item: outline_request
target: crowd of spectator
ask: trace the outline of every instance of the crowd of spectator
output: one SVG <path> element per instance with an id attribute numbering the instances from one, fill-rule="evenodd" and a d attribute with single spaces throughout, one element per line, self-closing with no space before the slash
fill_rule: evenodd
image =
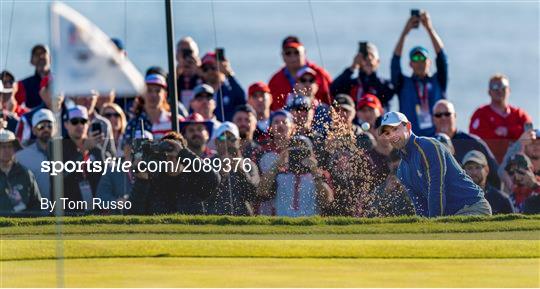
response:
<path id="1" fill-rule="evenodd" d="M 168 83 L 168 73 L 158 66 L 150 67 L 145 74 L 146 92 L 130 100 L 116 98 L 114 90 L 107 94 L 89 91 L 87 95 L 53 97 L 50 85 L 55 81 L 50 69 L 51 59 L 48 48 L 40 43 L 32 48 L 30 62 L 36 68 L 33 75 L 18 81 L 10 71 L 1 71 L 0 186 L 0 209 L 2 215 L 44 215 L 52 213 L 40 209 L 40 198 L 53 200 L 57 197 L 52 174 L 42 171 L 41 163 L 53 159 L 52 144 L 57 134 L 62 145 L 62 161 L 102 161 L 114 157 L 135 164 L 150 155 L 156 159 L 169 160 L 184 159 L 241 160 L 243 169 L 186 172 L 179 168 L 168 172 L 152 173 L 134 171 L 99 173 L 87 170 L 62 173 L 63 196 L 75 201 L 96 198 L 108 201 L 131 201 L 132 208 L 90 210 L 66 208 L 65 214 L 162 214 L 166 213 L 244 215 L 309 216 L 313 215 L 365 217 L 415 215 L 415 210 L 407 190 L 396 175 L 403 154 L 392 148 L 392 140 L 379 133 L 383 115 L 390 110 L 390 100 L 397 96 L 400 111 L 409 119 L 413 134 L 432 138 L 444 144 L 444 156 L 457 162 L 474 183 L 481 188 L 494 214 L 540 213 L 540 129 L 532 128 L 532 120 L 525 110 L 510 104 L 510 79 L 500 72 L 486 77 L 488 85 L 487 103 L 473 112 L 468 130 L 457 127 L 458 110 L 445 94 L 448 86 L 448 62 L 443 42 L 433 26 L 429 14 L 424 11 L 418 16 L 411 16 L 399 38 L 391 59 L 391 74 L 389 78 L 379 75 L 380 54 L 375 44 L 369 43 L 353 57 L 353 63 L 334 80 L 325 69 L 307 58 L 305 46 L 297 36 L 286 36 L 281 45 L 282 67 L 269 77 L 269 82 L 258 81 L 244 88 L 236 77 L 230 60 L 212 50 L 200 57 L 198 44 L 190 37 L 181 38 L 176 49 L 177 83 Z M 422 25 L 433 43 L 433 51 L 421 46 L 413 47 L 407 56 L 413 75 L 405 75 L 401 68 L 404 43 L 409 32 Z M 178 119 L 173 119 L 168 94 L 168 85 L 178 86 Z M 179 133 L 172 131 L 172 122 L 179 122 Z M 143 149 L 145 141 L 155 143 L 150 149 Z M 114 39 L 118 49 L 123 50 L 121 41 Z M 434 60 L 436 68 L 434 75 L 429 72 Z M 457 189 L 451 193 L 459 197 L 461 192 Z"/>

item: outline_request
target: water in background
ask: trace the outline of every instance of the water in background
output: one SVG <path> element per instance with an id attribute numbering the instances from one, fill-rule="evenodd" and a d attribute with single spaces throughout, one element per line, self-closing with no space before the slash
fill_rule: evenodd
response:
<path id="1" fill-rule="evenodd" d="M 540 128 L 540 58 L 539 3 L 485 2 L 457 3 L 445 2 L 422 3 L 408 2 L 312 2 L 313 22 L 308 1 L 238 2 L 214 1 L 215 24 L 212 20 L 212 2 L 175 1 L 173 7 L 174 11 L 176 40 L 189 34 L 198 42 L 202 54 L 218 46 L 226 48 L 226 56 L 230 60 L 240 82 L 245 87 L 257 80 L 267 81 L 281 65 L 280 44 L 283 38 L 290 34 L 298 35 L 305 44 L 309 58 L 327 69 L 334 78 L 351 64 L 360 40 L 370 40 L 378 46 L 381 56 L 380 75 L 389 76 L 390 61 L 394 46 L 412 8 L 427 9 L 431 15 L 434 26 L 442 38 L 449 58 L 449 79 L 448 96 L 456 105 L 459 127 L 467 131 L 470 117 L 478 106 L 489 102 L 487 88 L 489 76 L 499 71 L 509 76 L 512 90 L 511 103 L 526 109 L 533 118 L 536 126 Z M 129 57 L 141 71 L 152 65 L 167 66 L 164 6 L 163 1 L 117 1 L 113 3 L 73 1 L 65 1 L 96 24 L 107 34 L 124 40 Z M 29 64 L 30 49 L 36 42 L 48 43 L 48 1 L 14 2 L 12 31 L 8 49 L 8 38 L 13 1 L 0 0 L 0 67 L 5 67 L 7 53 L 7 67 L 20 79 L 34 72 Z M 405 45 L 405 54 L 414 45 L 421 44 L 434 51 L 424 28 L 410 32 Z M 405 56 L 401 66 L 410 73 Z M 318 35 L 320 46 L 316 44 Z"/>

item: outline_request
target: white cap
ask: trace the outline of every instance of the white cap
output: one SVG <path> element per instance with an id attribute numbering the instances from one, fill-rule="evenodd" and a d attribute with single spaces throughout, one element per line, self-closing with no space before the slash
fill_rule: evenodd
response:
<path id="1" fill-rule="evenodd" d="M 32 117 L 32 127 L 34 127 L 38 124 L 43 121 L 49 121 L 52 123 L 56 122 L 55 121 L 55 117 L 52 111 L 48 109 L 43 108 L 34 113 L 34 114 Z"/>
<path id="2" fill-rule="evenodd" d="M 213 139 L 214 139 L 220 136 L 226 132 L 230 132 L 231 133 L 238 139 L 240 138 L 239 134 L 239 130 L 236 124 L 235 124 L 231 122 L 228 121 L 224 122 L 218 127 L 216 131 L 213 135 Z"/>
<path id="3" fill-rule="evenodd" d="M 406 116 L 403 114 L 399 112 L 393 111 L 391 111 L 384 114 L 380 127 L 379 125 L 379 134 L 381 134 L 383 126 L 392 126 L 394 127 L 399 125 L 402 123 L 407 123 L 409 122 Z"/>

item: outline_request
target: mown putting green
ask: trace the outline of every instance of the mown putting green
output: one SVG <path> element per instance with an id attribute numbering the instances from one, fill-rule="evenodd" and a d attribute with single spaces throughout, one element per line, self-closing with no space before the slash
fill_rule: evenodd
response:
<path id="1" fill-rule="evenodd" d="M 2 239 L 0 250 L 1 286 L 57 286 L 57 268 L 63 268 L 64 285 L 73 287 L 120 286 L 139 287 L 176 286 L 205 287 L 209 286 L 288 287 L 386 287 L 390 286 L 532 287 L 540 286 L 540 216 L 512 216 L 427 219 L 413 217 L 380 219 L 318 218 L 289 219 L 277 218 L 190 217 L 184 216 L 64 218 L 61 238 L 57 240 L 55 218 L 23 219 L 0 219 Z M 62 262 L 56 261 L 59 251 L 63 258 Z"/>

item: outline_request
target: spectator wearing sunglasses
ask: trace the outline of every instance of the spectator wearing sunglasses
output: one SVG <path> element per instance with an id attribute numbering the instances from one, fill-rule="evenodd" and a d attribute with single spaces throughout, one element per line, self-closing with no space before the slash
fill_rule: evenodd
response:
<path id="1" fill-rule="evenodd" d="M 412 130 L 416 135 L 423 136 L 433 136 L 435 131 L 435 127 L 432 121 L 432 107 L 438 100 L 446 98 L 446 93 L 448 78 L 448 68 L 447 57 L 443 49 L 443 42 L 433 27 L 429 14 L 423 10 L 419 16 L 411 16 L 407 22 L 395 48 L 391 64 L 391 79 L 399 98 L 400 111 L 410 120 L 412 126 Z M 417 46 L 411 49 L 409 55 L 410 60 L 409 65 L 413 71 L 412 76 L 405 76 L 402 71 L 401 64 L 401 57 L 405 39 L 410 31 L 421 23 L 424 26 L 430 37 L 436 54 L 436 62 L 437 72 L 430 76 L 430 69 L 432 62 L 427 49 L 421 46 Z"/>
<path id="2" fill-rule="evenodd" d="M 287 36 L 282 43 L 282 57 L 285 64 L 281 69 L 272 76 L 269 82 L 269 86 L 273 99 L 271 107 L 272 112 L 283 108 L 287 105 L 286 100 L 288 94 L 292 92 L 297 82 L 297 73 L 302 69 L 308 67 L 316 72 L 315 78 L 318 89 L 315 94 L 315 98 L 324 103 L 331 104 L 330 90 L 331 78 L 327 71 L 313 63 L 307 60 L 305 47 L 296 36 Z"/>
<path id="3" fill-rule="evenodd" d="M 366 94 L 374 95 L 379 99 L 386 110 L 389 110 L 389 102 L 394 95 L 393 85 L 390 81 L 377 75 L 377 71 L 380 64 L 379 52 L 375 44 L 368 42 L 366 46 L 367 55 L 363 55 L 362 52 L 358 52 L 353 61 L 352 65 L 344 70 L 342 74 L 335 78 L 331 86 L 331 91 L 334 96 L 342 93 L 347 94 L 352 96 L 357 104 Z M 353 75 L 358 69 L 358 76 L 353 79 Z"/>
<path id="4" fill-rule="evenodd" d="M 259 174 L 256 164 L 249 159 L 243 158 L 241 154 L 240 141 L 240 135 L 238 127 L 233 122 L 224 122 L 217 130 L 213 137 L 217 153 L 216 158 L 220 159 L 222 164 L 226 164 L 228 158 L 233 164 L 238 160 L 241 162 L 248 162 L 251 167 L 250 171 L 243 168 L 236 170 L 220 169 L 221 181 L 216 194 L 212 196 L 208 201 L 208 213 L 212 215 L 239 215 L 244 216 L 253 214 L 253 210 L 250 203 L 255 200 L 257 187 L 259 183 Z"/>
<path id="5" fill-rule="evenodd" d="M 505 169 L 508 174 L 512 179 L 513 183 L 511 198 L 512 199 L 517 212 L 523 212 L 524 206 L 528 198 L 540 195 L 540 176 L 534 175 L 532 164 L 529 158 L 525 154 L 519 153 L 512 156 L 507 163 Z"/>
<path id="6" fill-rule="evenodd" d="M 67 132 L 63 142 L 63 162 L 74 161 L 75 163 L 81 161 L 89 161 L 91 162 L 98 161 L 102 162 L 103 153 L 94 136 L 88 133 L 90 123 L 87 109 L 83 106 L 77 105 L 67 111 L 67 120 L 63 122 Z M 71 201 L 86 201 L 88 204 L 96 194 L 97 187 L 102 173 L 89 170 L 87 166 L 82 166 L 82 172 L 78 170 L 71 172 L 65 171 L 63 174 L 64 178 L 64 196 Z M 81 209 L 76 209 L 72 210 L 66 207 L 66 215 L 86 213 Z M 55 198 L 53 191 L 52 198 Z"/>
<path id="7" fill-rule="evenodd" d="M 469 151 L 474 150 L 480 151 L 486 158 L 489 169 L 489 174 L 487 180 L 488 184 L 495 188 L 500 189 L 501 183 L 497 173 L 499 166 L 491 150 L 483 140 L 477 136 L 457 129 L 457 117 L 454 105 L 447 100 L 440 100 L 433 106 L 433 122 L 435 126 L 435 130 L 436 134 L 443 133 L 449 136 L 455 150 L 454 157 L 458 160 L 462 160 Z"/>
<path id="8" fill-rule="evenodd" d="M 109 121 L 111 125 L 114 142 L 117 145 L 116 149 L 117 155 L 119 157 L 123 156 L 123 151 L 121 145 L 124 133 L 126 128 L 127 122 L 126 116 L 121 108 L 118 104 L 114 103 L 106 103 L 101 109 L 101 115 Z"/>
<path id="9" fill-rule="evenodd" d="M 202 59 L 202 63 L 201 67 L 202 73 L 201 75 L 204 83 L 212 87 L 215 92 L 214 97 L 218 109 L 215 114 L 219 122 L 231 121 L 236 107 L 246 103 L 246 96 L 244 91 L 234 76 L 234 72 L 231 67 L 230 62 L 226 59 L 218 60 L 215 53 L 211 52 L 205 55 Z M 221 108 L 223 104 L 223 113 Z"/>
<path id="10" fill-rule="evenodd" d="M 56 121 L 55 117 L 52 111 L 42 108 L 33 115 L 32 122 L 34 125 L 32 129 L 34 134 L 36 137 L 36 141 L 32 144 L 17 152 L 15 156 L 19 163 L 31 171 L 34 175 L 42 197 L 51 200 L 51 189 L 50 174 L 41 171 L 41 162 L 49 160 L 49 143 L 55 133 L 56 129 L 55 125 Z"/>
<path id="11" fill-rule="evenodd" d="M 491 98 L 490 104 L 482 106 L 475 111 L 472 115 L 469 128 L 470 132 L 479 136 L 486 142 L 494 154 L 498 162 L 502 162 L 504 155 L 510 144 L 519 138 L 523 132 L 526 124 L 531 124 L 532 120 L 525 110 L 509 104 L 510 88 L 509 79 L 507 76 L 498 73 L 491 77 L 489 83 L 489 94 Z"/>

